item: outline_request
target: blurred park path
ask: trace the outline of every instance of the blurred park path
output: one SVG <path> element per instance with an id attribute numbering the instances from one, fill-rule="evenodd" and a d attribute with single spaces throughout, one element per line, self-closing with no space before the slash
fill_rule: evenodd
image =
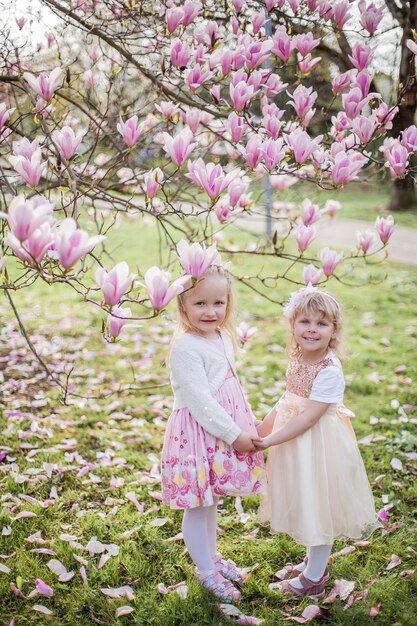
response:
<path id="1" fill-rule="evenodd" d="M 314 224 L 318 233 L 315 241 L 333 248 L 354 249 L 357 244 L 357 232 L 369 229 L 375 232 L 376 238 L 379 242 L 373 223 L 357 220 L 339 218 L 337 215 L 334 219 L 323 218 Z M 388 248 L 389 259 L 395 262 L 417 266 L 417 229 L 400 226 L 395 226 L 394 232 L 389 241 Z M 237 220 L 240 227 L 258 232 L 265 232 L 265 217 L 259 212 L 258 214 L 245 217 Z M 273 221 L 272 228 L 273 233 L 278 222 Z"/>

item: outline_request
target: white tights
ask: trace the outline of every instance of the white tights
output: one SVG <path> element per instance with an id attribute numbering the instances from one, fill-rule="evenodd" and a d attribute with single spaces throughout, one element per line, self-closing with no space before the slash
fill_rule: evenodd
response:
<path id="1" fill-rule="evenodd" d="M 328 545 L 310 546 L 307 552 L 308 562 L 306 567 L 304 562 L 296 566 L 298 570 L 302 570 L 305 577 L 310 580 L 317 581 L 323 576 L 332 548 L 332 544 Z M 298 578 L 291 579 L 291 584 L 295 587 L 301 588 L 302 586 Z"/>
<path id="2" fill-rule="evenodd" d="M 184 541 L 191 558 L 196 565 L 199 573 L 205 572 L 214 568 L 214 561 L 216 553 L 217 533 L 217 509 L 219 498 L 214 498 L 214 505 L 207 507 L 198 507 L 185 510 L 183 515 L 182 528 Z"/>

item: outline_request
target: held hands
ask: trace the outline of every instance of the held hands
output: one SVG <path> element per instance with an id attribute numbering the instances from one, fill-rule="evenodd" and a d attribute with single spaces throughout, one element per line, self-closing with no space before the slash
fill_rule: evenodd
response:
<path id="1" fill-rule="evenodd" d="M 235 450 L 241 454 L 256 451 L 258 447 L 255 447 L 255 443 L 262 441 L 261 438 L 251 434 L 243 430 L 240 435 L 236 438 L 232 445 Z"/>

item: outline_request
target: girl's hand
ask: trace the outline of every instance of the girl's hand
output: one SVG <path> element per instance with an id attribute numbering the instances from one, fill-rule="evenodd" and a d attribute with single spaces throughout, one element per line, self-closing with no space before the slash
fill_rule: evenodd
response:
<path id="1" fill-rule="evenodd" d="M 259 438 L 247 432 L 243 431 L 235 440 L 232 444 L 233 448 L 238 452 L 242 454 L 243 453 L 254 452 L 256 449 L 254 443 L 261 440 Z"/>
<path id="2" fill-rule="evenodd" d="M 267 449 L 270 445 L 269 440 L 268 442 L 268 437 L 264 437 L 266 438 L 261 438 L 259 439 L 254 441 L 254 444 L 257 450 L 263 450 Z"/>

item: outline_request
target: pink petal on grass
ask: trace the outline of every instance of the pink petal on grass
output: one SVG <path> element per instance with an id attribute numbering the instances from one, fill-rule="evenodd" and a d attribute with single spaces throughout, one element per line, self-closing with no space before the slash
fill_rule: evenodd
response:
<path id="1" fill-rule="evenodd" d="M 323 602 L 329 604 L 333 603 L 338 596 L 341 600 L 345 600 L 353 591 L 356 585 L 355 581 L 348 581 L 344 579 L 337 579 L 330 593 Z"/>
<path id="2" fill-rule="evenodd" d="M 118 607 L 115 612 L 115 615 L 117 618 L 121 616 L 129 614 L 134 611 L 134 608 L 130 606 L 126 605 L 123 605 L 125 606 Z"/>
<path id="3" fill-rule="evenodd" d="M 6 574 L 11 572 L 10 568 L 6 566 L 1 563 L 0 564 L 0 572 L 6 573 Z"/>
<path id="4" fill-rule="evenodd" d="M 30 552 L 40 554 L 46 554 L 52 556 L 56 556 L 56 552 L 50 549 L 46 548 L 38 548 L 34 549 L 31 549 Z"/>
<path id="5" fill-rule="evenodd" d="M 45 606 L 36 604 L 32 608 L 33 610 L 41 613 L 45 615 L 53 615 L 53 612 Z"/>
<path id="6" fill-rule="evenodd" d="M 370 609 L 368 613 L 371 617 L 374 617 L 378 615 L 380 611 L 381 603 L 378 603 L 378 604 Z"/>
<path id="7" fill-rule="evenodd" d="M 106 595 L 110 597 L 115 599 L 123 597 L 130 601 L 134 599 L 134 593 L 132 587 L 125 585 L 127 586 L 122 586 L 118 588 L 101 588 L 101 592 Z"/>
<path id="8" fill-rule="evenodd" d="M 13 517 L 13 521 L 16 521 L 20 519 L 27 519 L 35 517 L 37 517 L 38 516 L 34 513 L 29 511 L 20 511 L 14 519 Z"/>
<path id="9" fill-rule="evenodd" d="M 347 546 L 341 550 L 331 555 L 333 559 L 334 558 L 339 556 L 343 556 L 349 554 L 354 551 L 355 551 L 356 548 L 353 546 Z"/>
<path id="10" fill-rule="evenodd" d="M 165 539 L 164 541 L 168 542 L 172 542 L 181 541 L 183 540 L 183 535 L 181 531 L 179 534 L 178 532 L 175 536 Z"/>
<path id="11" fill-rule="evenodd" d="M 55 559 L 52 559 L 47 562 L 47 567 L 55 574 L 59 576 L 68 572 L 66 568 L 59 560 Z"/>
<path id="12" fill-rule="evenodd" d="M 165 518 L 157 518 L 153 520 L 149 523 L 149 526 L 154 527 L 160 527 L 171 521 L 171 519 L 167 517 L 163 517 Z"/>
<path id="13" fill-rule="evenodd" d="M 252 625 L 257 626 L 263 623 L 264 621 L 263 619 L 252 616 L 243 615 L 237 619 L 235 623 L 241 626 L 243 626 Z"/>
<path id="14" fill-rule="evenodd" d="M 390 570 L 397 566 L 401 563 L 401 561 L 400 557 L 394 554 L 393 554 L 389 563 L 385 569 L 388 570 Z"/>
<path id="15" fill-rule="evenodd" d="M 49 597 L 54 595 L 54 592 L 52 588 L 48 585 L 41 579 L 36 579 L 35 582 L 36 586 L 36 590 L 37 590 L 39 594 Z"/>
<path id="16" fill-rule="evenodd" d="M 286 617 L 285 620 L 294 621 L 298 623 L 303 624 L 315 618 L 321 614 L 320 607 L 316 605 L 310 605 L 305 608 L 300 617 Z"/>
<path id="17" fill-rule="evenodd" d="M 107 553 L 101 556 L 98 566 L 99 569 L 102 568 L 111 557 L 111 554 Z"/>
<path id="18" fill-rule="evenodd" d="M 355 546 L 358 547 L 366 547 L 370 545 L 370 541 L 364 540 L 363 541 L 359 541 L 355 542 Z"/>

